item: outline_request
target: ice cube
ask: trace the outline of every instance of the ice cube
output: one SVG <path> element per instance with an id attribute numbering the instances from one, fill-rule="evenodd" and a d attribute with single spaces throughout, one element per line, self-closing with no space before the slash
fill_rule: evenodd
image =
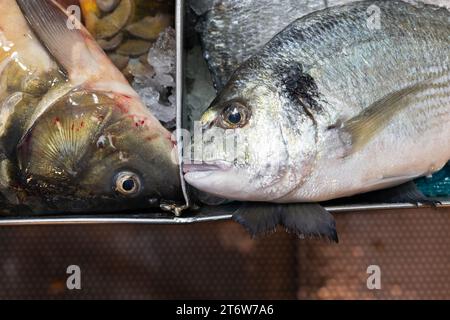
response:
<path id="1" fill-rule="evenodd" d="M 149 51 L 147 58 L 148 64 L 139 59 L 132 59 L 128 67 L 134 78 L 132 85 L 141 97 L 145 104 L 156 117 L 168 126 L 175 124 L 176 110 L 175 86 L 176 70 L 176 34 L 174 28 L 170 27 L 160 34 L 160 35 Z"/>

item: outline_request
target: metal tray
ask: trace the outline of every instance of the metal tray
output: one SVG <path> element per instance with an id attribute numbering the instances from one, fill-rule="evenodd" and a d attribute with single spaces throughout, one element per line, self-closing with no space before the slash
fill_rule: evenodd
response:
<path id="1" fill-rule="evenodd" d="M 0 218 L 0 226 L 54 225 L 79 224 L 186 224 L 227 220 L 231 218 L 231 214 L 222 210 L 220 207 L 210 207 L 201 214 L 196 214 L 189 210 L 185 211 L 179 216 L 168 212 L 148 213 L 116 214 L 90 214 L 82 215 L 78 214 L 37 216 L 6 217 Z M 176 23 L 177 47 L 177 127 L 182 128 L 183 83 L 184 79 L 183 65 L 184 55 L 184 43 L 183 38 L 184 30 L 185 0 L 176 0 Z M 412 209 L 426 206 L 422 205 L 415 205 L 407 203 L 387 204 L 360 204 L 350 203 L 345 205 L 330 206 L 324 207 L 332 213 L 340 213 L 360 211 L 402 209 Z M 184 207 L 187 208 L 191 205 L 189 197 L 188 189 L 182 178 L 182 187 L 186 203 Z M 445 199 L 436 207 L 441 208 L 450 208 L 450 199 Z M 181 137 L 180 130 L 177 130 L 177 140 L 181 143 Z M 180 149 L 179 160 L 181 161 L 182 157 Z M 183 176 L 181 169 L 179 174 Z"/>
<path id="2" fill-rule="evenodd" d="M 198 215 L 188 212 L 179 217 L 166 213 L 119 214 L 115 215 L 81 215 L 59 216 L 33 217 L 9 217 L 0 219 L 0 226 L 17 226 L 40 225 L 70 225 L 83 224 L 87 225 L 92 224 L 182 224 L 189 224 L 203 222 L 210 222 L 227 220 L 231 219 L 231 214 L 225 212 L 221 212 L 220 208 L 210 208 L 209 213 Z M 397 203 L 399 204 L 382 204 L 364 205 L 354 204 L 324 207 L 331 213 L 339 213 L 375 210 L 410 209 L 427 207 L 423 205 L 416 206 L 412 204 Z M 441 208 L 450 208 L 450 201 L 444 201 L 436 207 Z"/>

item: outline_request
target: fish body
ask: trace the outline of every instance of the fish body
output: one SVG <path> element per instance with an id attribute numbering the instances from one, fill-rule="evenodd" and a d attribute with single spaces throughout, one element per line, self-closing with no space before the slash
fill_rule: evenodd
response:
<path id="1" fill-rule="evenodd" d="M 0 142 L 2 211 L 12 211 L 17 207 L 24 212 L 80 212 L 146 208 L 162 199 L 171 200 L 180 199 L 178 169 L 171 157 L 174 146 L 170 135 L 143 105 L 120 71 L 116 69 L 94 40 L 79 22 L 68 17 L 65 11 L 55 1 L 26 1 L 0 0 Z"/>
<path id="2" fill-rule="evenodd" d="M 204 48 L 204 55 L 212 74 L 217 89 L 221 90 L 239 65 L 261 49 L 269 40 L 295 20 L 315 11 L 331 7 L 350 3 L 356 0 L 260 0 L 206 0 L 202 1 L 192 0 L 189 5 L 200 18 L 197 28 Z M 426 3 L 450 7 L 450 3 L 446 0 L 425 0 Z M 406 0 L 412 3 L 417 3 L 417 0 Z"/>
<path id="3" fill-rule="evenodd" d="M 227 199 L 285 203 L 294 202 L 318 202 L 395 186 L 421 176 L 427 176 L 441 169 L 450 158 L 450 14 L 448 10 L 429 5 L 414 6 L 400 1 L 364 1 L 314 12 L 295 21 L 239 67 L 200 120 L 203 129 L 202 164 L 189 164 L 184 168 L 186 180 L 196 188 Z M 372 20 L 369 13 L 374 4 L 379 10 L 379 21 Z M 220 136 L 234 142 L 233 152 L 229 152 Z"/>

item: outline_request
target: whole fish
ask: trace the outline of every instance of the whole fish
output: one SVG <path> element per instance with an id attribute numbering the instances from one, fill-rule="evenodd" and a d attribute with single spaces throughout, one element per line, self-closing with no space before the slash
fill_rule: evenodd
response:
<path id="1" fill-rule="evenodd" d="M 309 13 L 330 7 L 357 1 L 355 0 L 238 0 L 190 0 L 189 4 L 196 14 L 201 16 L 197 28 L 201 38 L 204 50 L 204 55 L 213 76 L 217 90 L 221 90 L 237 67 L 260 49 L 274 36 L 295 20 Z M 450 7 L 450 2 L 446 0 L 424 0 L 422 2 Z M 413 0 L 405 0 L 413 3 L 419 1 Z"/>
<path id="2" fill-rule="evenodd" d="M 171 156 L 174 146 L 171 135 L 143 105 L 120 71 L 116 69 L 91 36 L 75 18 L 70 16 L 55 1 L 19 0 L 0 0 L 0 177 L 1 211 L 16 211 L 21 213 L 52 212 L 106 211 L 149 207 L 158 205 L 161 200 L 177 200 L 181 197 L 180 193 L 178 168 Z"/>
<path id="3" fill-rule="evenodd" d="M 429 175 L 443 167 L 450 158 L 450 11 L 431 5 L 416 6 L 399 1 L 364 1 L 314 12 L 295 21 L 275 37 L 256 54 L 241 65 L 201 118 L 201 125 L 203 129 L 202 157 L 203 163 L 185 165 L 185 179 L 196 188 L 228 199 L 248 201 L 268 201 L 277 203 L 316 202 L 344 197 L 399 185 L 418 177 Z M 232 141 L 233 149 L 229 147 L 225 141 Z"/>

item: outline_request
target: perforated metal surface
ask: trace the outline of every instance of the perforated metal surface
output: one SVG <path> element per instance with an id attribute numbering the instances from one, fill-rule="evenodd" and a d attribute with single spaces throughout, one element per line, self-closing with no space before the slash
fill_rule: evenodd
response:
<path id="1" fill-rule="evenodd" d="M 284 233 L 277 233 L 257 241 L 252 241 L 241 227 L 231 222 L 183 226 L 145 226 L 127 225 L 105 226 L 64 226 L 0 228 L 0 299 L 23 298 L 31 299 L 50 298 L 103 298 L 126 299 L 202 298 L 209 299 L 220 298 L 237 299 L 256 298 L 260 299 L 295 298 L 296 284 L 296 247 L 293 238 Z M 70 291 L 66 289 L 66 268 L 70 265 L 79 265 L 82 273 L 82 291 Z"/>
<path id="2" fill-rule="evenodd" d="M 339 245 L 332 246 L 319 242 L 301 242 L 298 248 L 299 256 L 299 288 L 297 297 L 303 299 L 450 299 L 450 209 L 412 209 L 391 211 L 374 211 L 370 213 L 358 213 L 340 214 L 337 218 L 340 240 Z M 366 282 L 369 275 L 366 273 L 368 265 L 379 265 L 381 273 L 381 290 L 368 290 Z"/>
<path id="3" fill-rule="evenodd" d="M 155 225 L 112 225 L 0 227 L 0 299 L 23 298 L 32 299 L 53 298 L 82 299 L 86 298 L 145 299 L 193 298 L 216 299 L 341 299 L 450 298 L 450 209 L 405 209 L 401 210 L 373 211 L 335 214 L 341 243 L 337 245 L 319 241 L 302 241 L 281 231 L 258 240 L 251 240 L 239 225 L 232 222 L 222 222 L 175 226 Z M 82 291 L 69 291 L 66 287 L 66 268 L 70 265 L 80 265 L 82 272 Z M 380 265 L 382 290 L 368 290 L 366 286 L 368 265 Z"/>

